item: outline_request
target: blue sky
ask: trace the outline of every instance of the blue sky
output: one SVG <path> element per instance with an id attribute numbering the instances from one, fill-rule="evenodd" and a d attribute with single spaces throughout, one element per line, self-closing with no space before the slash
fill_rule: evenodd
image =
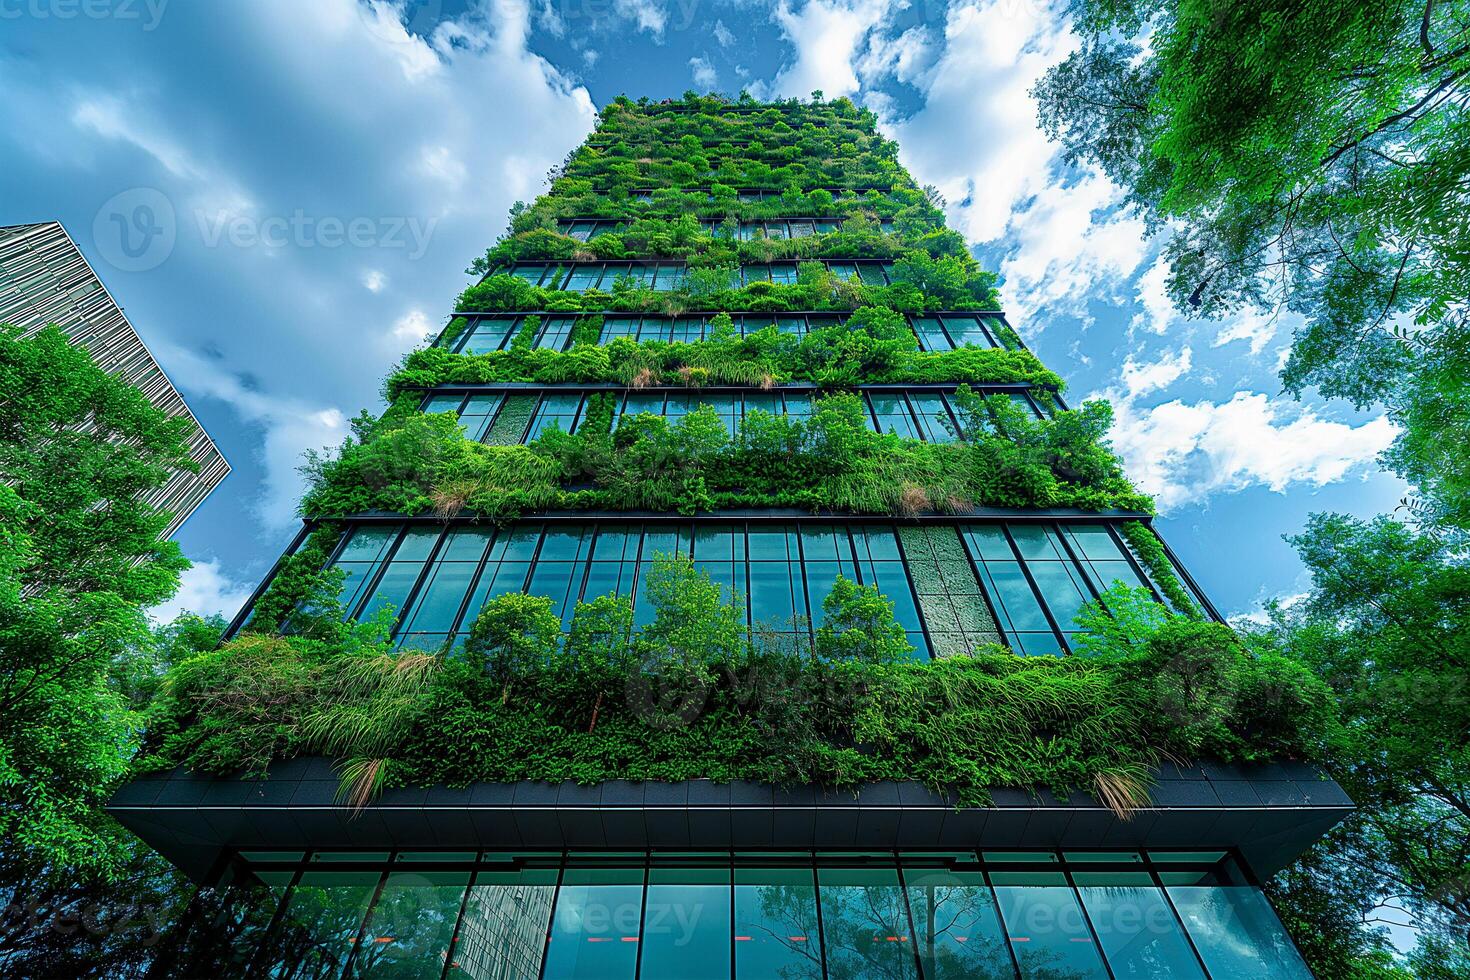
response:
<path id="1" fill-rule="evenodd" d="M 1040 0 L 894 4 L 857 0 L 799 0 L 773 5 L 731 0 L 564 0 L 557 2 L 289 0 L 14 0 L 0 4 L 0 224 L 57 218 L 65 223 L 234 466 L 234 473 L 177 536 L 195 566 L 175 607 L 232 613 L 294 532 L 300 453 L 339 442 L 352 415 L 378 406 L 378 386 L 398 358 L 441 325 L 470 261 L 501 234 L 509 206 L 542 190 L 545 173 L 588 133 L 597 107 L 619 94 L 673 97 L 690 88 L 770 95 L 844 94 L 875 110 L 919 182 L 937 185 L 978 258 L 1004 275 L 1004 304 L 1031 346 L 1070 382 L 1070 400 L 1109 396 L 1119 414 L 1115 442 L 1136 482 L 1160 498 L 1163 533 L 1225 613 L 1249 613 L 1267 596 L 1300 594 L 1307 582 L 1283 536 L 1316 510 L 1369 514 L 1393 509 L 1404 488 L 1374 464 L 1394 432 L 1386 419 L 1309 397 L 1299 403 L 1281 394 L 1277 373 L 1293 322 L 1246 314 L 1224 322 L 1193 321 L 1172 310 L 1163 295 L 1159 247 L 1101 174 L 1066 167 L 1038 129 L 1029 86 L 1074 46 L 1062 15 Z M 147 203 L 155 220 L 125 241 L 113 215 L 131 216 Z"/>

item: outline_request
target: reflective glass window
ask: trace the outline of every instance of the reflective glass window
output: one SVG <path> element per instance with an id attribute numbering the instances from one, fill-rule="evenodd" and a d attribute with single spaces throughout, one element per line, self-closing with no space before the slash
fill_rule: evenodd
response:
<path id="1" fill-rule="evenodd" d="M 499 350 L 504 347 L 514 328 L 516 318 L 505 318 L 483 319 L 477 321 L 460 348 L 461 352 L 467 354 L 481 354 Z"/>
<path id="2" fill-rule="evenodd" d="M 639 980 L 729 980 L 732 954 L 731 911 L 731 870 L 728 866 L 716 868 L 678 868 L 653 866 L 649 871 L 640 953 Z"/>
<path id="3" fill-rule="evenodd" d="M 1172 885 L 1167 891 L 1212 977 L 1268 977 L 1278 980 L 1310 980 L 1310 973 L 1263 894 L 1256 888 L 1213 885 Z"/>
<path id="4" fill-rule="evenodd" d="M 1145 872 L 1078 872 L 1072 876 L 1115 979 L 1160 977 L 1204 979 L 1204 975 L 1177 918 L 1151 875 Z"/>
<path id="5" fill-rule="evenodd" d="M 483 871 L 477 874 L 466 898 L 463 915 L 451 953 L 447 976 L 456 980 L 516 980 L 539 977 L 545 951 L 547 934 L 556 888 L 557 871 L 553 868 L 515 871 Z"/>
<path id="6" fill-rule="evenodd" d="M 425 977 L 444 964 L 448 956 L 470 876 L 468 872 L 397 872 L 388 875 L 370 916 L 361 942 L 357 944 L 349 975 L 364 977 Z"/>
<path id="7" fill-rule="evenodd" d="M 823 974 L 815 886 L 812 868 L 765 868 L 736 866 L 734 873 L 734 942 L 735 976 L 738 980 L 822 980 Z"/>
<path id="8" fill-rule="evenodd" d="M 337 976 L 354 947 L 364 918 L 375 894 L 381 875 L 377 872 L 313 871 L 305 872 L 287 898 L 282 918 L 276 927 L 273 945 L 266 962 L 258 963 L 253 975 L 302 977 Z"/>
<path id="9" fill-rule="evenodd" d="M 1014 977 L 1014 969 L 991 891 L 982 873 L 929 869 L 904 869 L 904 878 L 914 933 L 914 942 L 926 980 L 1009 980 Z"/>
<path id="10" fill-rule="evenodd" d="M 558 891 L 546 953 L 545 976 L 559 980 L 632 980 L 636 971 L 641 922 L 644 873 L 642 869 L 591 868 L 567 868 Z"/>
<path id="11" fill-rule="evenodd" d="M 1008 872 L 993 872 L 991 878 L 998 904 L 1012 948 L 1024 978 L 1049 978 L 1063 976 L 1073 980 L 1106 980 L 1108 975 L 1075 893 L 1061 872 Z"/>
<path id="12" fill-rule="evenodd" d="M 859 869 L 839 868 L 819 868 L 818 873 L 819 896 L 822 912 L 822 930 L 829 975 L 861 977 L 917 978 L 917 966 L 903 890 L 896 869 L 889 867 L 867 867 Z"/>

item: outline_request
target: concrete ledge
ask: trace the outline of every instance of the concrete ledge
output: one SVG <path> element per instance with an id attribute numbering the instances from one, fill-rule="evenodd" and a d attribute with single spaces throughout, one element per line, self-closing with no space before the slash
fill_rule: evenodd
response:
<path id="1" fill-rule="evenodd" d="M 196 880 L 204 881 L 227 849 L 380 848 L 448 849 L 845 848 L 1168 847 L 1194 849 L 1236 848 L 1261 879 L 1280 869 L 1351 811 L 1352 803 L 1336 784 L 1307 766 L 1165 768 L 1157 773 L 1152 805 L 1124 821 L 1085 793 L 1063 800 L 1046 791 L 996 790 L 989 808 L 961 808 L 917 783 L 875 783 L 853 792 L 693 780 L 677 783 L 614 781 L 593 785 L 532 783 L 393 789 L 355 816 L 337 797 L 337 783 L 327 759 L 296 759 L 275 764 L 264 781 L 206 777 L 179 770 L 143 777 L 120 788 L 107 807 L 118 820 Z"/>

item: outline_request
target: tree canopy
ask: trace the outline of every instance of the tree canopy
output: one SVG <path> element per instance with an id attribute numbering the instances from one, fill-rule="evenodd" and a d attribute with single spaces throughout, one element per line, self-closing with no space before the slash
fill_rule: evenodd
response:
<path id="1" fill-rule="evenodd" d="M 189 420 L 167 416 L 134 387 L 100 369 L 87 352 L 50 327 L 26 339 L 15 328 L 0 326 L 0 643 L 0 847 L 7 859 L 90 869 L 121 859 L 116 850 L 98 844 L 99 803 L 125 771 L 138 721 L 129 693 L 145 682 L 135 674 L 137 649 L 153 645 L 145 609 L 170 598 L 187 563 L 174 543 L 158 540 L 171 518 L 142 499 L 178 469 L 192 467 L 185 441 Z M 114 683 L 119 665 L 127 665 L 129 684 Z"/>
<path id="2" fill-rule="evenodd" d="M 1383 0 L 1299 4 L 1272 0 L 1073 0 L 1071 9 L 1083 46 L 1048 73 L 1036 87 L 1041 125 L 1076 162 L 1098 167 L 1126 190 L 1130 203 L 1168 237 L 1169 292 L 1181 308 L 1216 317 L 1247 307 L 1302 316 L 1282 379 L 1297 394 L 1313 386 L 1358 405 L 1383 404 L 1405 431 L 1385 459 L 1423 494 L 1419 509 L 1450 527 L 1470 524 L 1470 466 L 1461 448 L 1470 429 L 1465 380 L 1470 374 L 1470 324 L 1463 301 L 1470 292 L 1470 209 L 1465 208 L 1470 166 L 1470 128 L 1464 119 L 1470 80 L 1470 7 L 1462 2 Z"/>

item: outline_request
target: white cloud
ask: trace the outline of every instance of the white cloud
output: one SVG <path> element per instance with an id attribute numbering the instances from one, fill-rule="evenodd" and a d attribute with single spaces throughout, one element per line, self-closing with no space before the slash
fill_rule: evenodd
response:
<path id="1" fill-rule="evenodd" d="M 782 0 L 772 17 L 794 49 L 794 60 L 780 70 L 768 87 L 761 87 L 762 91 L 778 96 L 806 97 L 814 90 L 821 90 L 827 98 L 855 94 L 860 86 L 855 63 L 870 32 L 881 24 L 890 8 L 879 0 L 809 0 L 800 11 L 794 11 L 787 0 Z"/>
<path id="2" fill-rule="evenodd" d="M 466 166 L 456 157 L 455 151 L 447 146 L 425 146 L 421 149 L 420 170 L 426 176 L 442 181 L 452 189 L 458 190 L 463 184 L 467 176 Z"/>
<path id="3" fill-rule="evenodd" d="M 168 345 L 155 347 L 155 352 L 169 367 L 170 374 L 189 398 L 203 396 L 217 399 L 229 405 L 243 422 L 262 431 L 262 445 L 257 455 L 265 469 L 264 486 L 253 505 L 253 511 L 267 528 L 275 531 L 290 526 L 296 521 L 296 506 L 304 485 L 298 470 L 304 452 L 336 447 L 348 432 L 346 416 L 340 409 L 288 396 L 271 395 L 258 390 L 248 380 L 188 350 Z"/>
<path id="4" fill-rule="evenodd" d="M 717 85 L 717 73 L 713 66 L 706 58 L 697 56 L 689 58 L 689 63 L 695 84 L 707 90 L 711 90 Z"/>
<path id="5" fill-rule="evenodd" d="M 89 96 L 81 99 L 72 112 L 71 121 L 77 127 L 107 139 L 117 140 L 130 144 L 151 156 L 174 177 L 195 180 L 205 177 L 204 168 L 194 161 L 186 148 L 165 128 L 146 120 L 142 109 L 126 100 L 112 96 Z"/>
<path id="6" fill-rule="evenodd" d="M 667 12 L 662 4 L 656 0 L 615 0 L 613 9 L 617 14 L 634 22 L 639 30 L 648 32 L 657 40 L 662 40 L 667 22 Z"/>
<path id="7" fill-rule="evenodd" d="M 401 341 L 406 341 L 417 344 L 436 332 L 423 310 L 415 309 L 408 312 L 396 322 L 392 330 L 393 337 Z"/>
<path id="8" fill-rule="evenodd" d="M 1173 355 L 1165 354 L 1155 361 L 1139 363 L 1132 354 L 1127 357 L 1121 370 L 1121 378 L 1126 390 L 1126 396 L 1131 399 L 1151 392 L 1164 390 L 1190 371 L 1192 352 L 1188 346 Z"/>
<path id="9" fill-rule="evenodd" d="M 597 50 L 588 48 L 582 52 L 584 66 L 589 69 L 594 68 L 600 58 L 600 54 Z"/>
<path id="10" fill-rule="evenodd" d="M 1128 475 L 1141 489 L 1156 496 L 1162 511 L 1212 495 L 1261 485 L 1279 493 L 1296 484 L 1323 486 L 1373 466 L 1376 457 L 1396 437 L 1396 427 L 1383 415 L 1358 425 L 1323 419 L 1313 409 L 1272 399 L 1261 393 L 1239 391 L 1226 403 L 1203 401 L 1188 404 L 1179 399 L 1149 408 L 1139 407 L 1129 392 L 1113 389 L 1102 394 L 1113 402 L 1116 420 L 1111 442 L 1123 458 Z"/>
<path id="11" fill-rule="evenodd" d="M 734 43 L 735 39 L 733 34 L 724 24 L 722 20 L 717 20 L 713 30 L 714 37 L 719 45 L 723 48 L 728 48 Z"/>
<path id="12" fill-rule="evenodd" d="M 891 77 L 902 83 L 923 85 L 926 72 L 933 64 L 936 54 L 934 50 L 934 38 L 930 30 L 924 27 L 912 27 L 894 39 L 876 31 L 870 35 L 867 51 L 857 60 L 856 69 L 864 85 L 870 86 L 883 79 Z"/>
<path id="13" fill-rule="evenodd" d="M 362 278 L 362 282 L 364 286 L 369 292 L 378 293 L 382 291 L 387 284 L 387 277 L 381 270 L 373 269 L 369 269 L 363 271 Z"/>
<path id="14" fill-rule="evenodd" d="M 1122 200 L 1119 190 L 1100 173 L 1092 172 L 1071 184 L 1054 183 L 1039 190 L 1026 206 L 1013 213 L 1009 241 L 1015 249 L 1000 265 L 1011 307 L 1036 333 L 1046 320 L 1038 315 L 1044 309 L 1053 313 L 1063 312 L 1086 318 L 1087 302 L 1102 299 L 1122 300 L 1121 290 L 1147 253 L 1146 228 L 1140 219 L 1112 214 Z"/>
<path id="15" fill-rule="evenodd" d="M 244 605 L 252 591 L 252 586 L 231 580 L 222 570 L 217 560 L 197 561 L 181 575 L 179 591 L 173 599 L 149 610 L 149 615 L 156 623 L 165 624 L 171 622 L 182 613 L 192 613 L 205 617 L 218 614 L 230 620 Z"/>
<path id="16" fill-rule="evenodd" d="M 1239 612 L 1226 616 L 1227 620 L 1233 624 L 1268 625 L 1271 620 L 1266 610 L 1267 598 L 1259 594 L 1256 602 L 1249 611 Z M 1311 595 L 1308 591 L 1275 596 L 1274 599 L 1278 607 L 1285 610 L 1297 605 L 1305 600 Z"/>
<path id="17" fill-rule="evenodd" d="M 1179 311 L 1167 293 L 1167 284 L 1170 273 L 1169 262 L 1161 254 L 1138 279 L 1136 285 L 1136 299 L 1141 308 L 1130 320 L 1130 330 L 1140 330 L 1160 335 L 1181 330 L 1213 329 L 1215 333 L 1211 346 L 1220 347 L 1238 340 L 1246 340 L 1252 356 L 1259 355 L 1284 325 L 1291 327 L 1300 322 L 1299 315 L 1288 312 L 1279 315 L 1261 313 L 1253 309 L 1245 309 L 1218 321 L 1192 319 Z"/>

